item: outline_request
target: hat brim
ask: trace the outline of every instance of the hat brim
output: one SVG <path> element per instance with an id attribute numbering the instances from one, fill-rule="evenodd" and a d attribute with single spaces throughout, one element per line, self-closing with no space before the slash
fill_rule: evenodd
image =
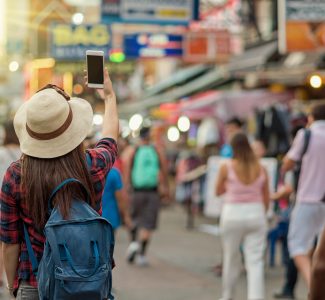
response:
<path id="1" fill-rule="evenodd" d="M 25 103 L 20 107 L 15 116 L 14 123 L 15 130 L 19 140 L 22 153 L 31 156 L 39 158 L 54 158 L 62 156 L 70 152 L 79 146 L 85 139 L 92 128 L 93 116 L 93 111 L 91 105 L 86 100 L 79 98 L 71 98 L 69 101 L 73 116 L 72 122 L 65 132 L 53 139 L 47 140 L 39 140 L 31 137 L 26 130 L 27 110 L 26 110 L 28 102 Z"/>

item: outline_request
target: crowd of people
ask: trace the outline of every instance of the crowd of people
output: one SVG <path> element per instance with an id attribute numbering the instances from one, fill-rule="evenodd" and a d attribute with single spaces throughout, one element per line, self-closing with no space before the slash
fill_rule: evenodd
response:
<path id="1" fill-rule="evenodd" d="M 256 147 L 256 143 L 250 144 L 244 132 L 240 130 L 240 123 L 236 121 L 239 132 L 230 132 L 231 138 L 231 144 L 223 147 L 221 153 L 226 149 L 229 160 L 221 166 L 216 188 L 216 195 L 226 195 L 221 214 L 222 241 L 224 256 L 222 275 L 223 279 L 223 300 L 233 299 L 234 289 L 240 270 L 241 263 L 240 248 L 243 252 L 245 265 L 247 273 L 248 291 L 247 299 L 264 299 L 264 256 L 267 238 L 267 213 L 270 203 L 270 199 L 277 201 L 284 197 L 288 198 L 292 195 L 292 201 L 281 207 L 277 202 L 281 215 L 289 214 L 290 225 L 283 230 L 284 250 L 289 252 L 289 256 L 284 261 L 287 269 L 285 285 L 282 290 L 273 296 L 277 299 L 295 299 L 294 291 L 299 270 L 310 292 L 310 299 L 322 299 L 320 280 L 323 276 L 319 263 L 321 246 L 317 248 L 318 240 L 321 236 L 325 223 L 325 208 L 324 204 L 325 196 L 324 178 L 325 162 L 323 155 L 325 148 L 325 105 L 314 105 L 308 119 L 308 123 L 298 131 L 294 128 L 294 137 L 291 148 L 283 159 L 279 173 L 279 190 L 270 197 L 267 172 L 258 161 L 260 154 Z M 284 184 L 281 181 L 289 171 L 293 171 L 292 182 Z M 312 252 L 316 247 L 318 252 L 312 260 Z M 312 261 L 315 267 L 312 271 Z"/>
<path id="2" fill-rule="evenodd" d="M 125 224 L 130 236 L 130 242 L 127 252 L 127 263 L 145 266 L 149 264 L 147 253 L 151 238 L 157 227 L 162 197 L 170 195 L 168 164 L 163 150 L 151 141 L 150 128 L 144 127 L 140 130 L 137 145 L 131 145 L 119 136 L 119 123 L 116 99 L 107 70 L 103 90 L 99 90 L 105 108 L 101 139 L 85 149 L 84 142 L 92 126 L 93 119 L 92 108 L 88 102 L 79 98 L 72 98 L 56 85 L 48 85 L 39 91 L 20 107 L 13 121 L 5 125 L 5 136 L 3 146 L 0 150 L 0 175 L 3 179 L 0 196 L 1 210 L 0 239 L 2 243 L 2 253 L 0 261 L 0 286 L 6 281 L 9 293 L 18 299 L 39 299 L 39 295 L 67 293 L 79 293 L 81 299 L 113 299 L 111 281 L 108 274 L 114 266 L 113 253 L 114 237 L 108 233 L 111 249 L 102 244 L 106 238 L 89 234 L 94 222 L 105 232 L 110 232 L 104 220 L 108 220 L 111 228 L 115 233 L 121 225 Z M 232 300 L 243 259 L 247 275 L 247 300 L 265 300 L 265 252 L 268 242 L 280 234 L 277 228 L 269 229 L 267 213 L 275 207 L 280 220 L 285 253 L 286 277 L 283 289 L 273 296 L 278 299 L 294 299 L 294 291 L 299 271 L 304 279 L 312 300 L 325 299 L 322 284 L 324 276 L 325 237 L 321 238 L 325 222 L 325 186 L 323 182 L 325 166 L 325 104 L 313 106 L 306 125 L 294 128 L 292 146 L 280 163 L 277 192 L 270 194 L 268 173 L 259 160 L 266 154 L 265 143 L 261 140 L 251 141 L 245 131 L 243 122 L 237 118 L 230 119 L 225 126 L 227 137 L 218 154 L 224 158 L 215 186 L 215 195 L 225 195 L 220 220 L 222 232 L 223 261 L 222 266 L 222 300 Z M 75 225 L 85 239 L 89 236 L 89 246 L 78 245 L 70 240 L 63 241 L 49 229 L 55 223 L 56 228 Z M 90 256 L 89 261 L 72 254 L 73 248 L 80 246 L 80 250 Z M 79 278 L 73 282 L 83 282 L 87 288 L 76 291 L 76 286 L 66 278 Z M 45 264 L 50 274 L 53 267 L 54 282 L 49 274 L 45 285 L 42 270 Z M 96 275 L 97 286 L 88 282 Z M 88 206 L 78 206 L 76 200 L 83 202 Z M 99 286 L 101 275 L 106 283 Z M 3 267 L 6 274 L 6 280 L 2 279 Z M 75 221 L 67 226 L 69 219 Z M 100 255 L 107 251 L 107 257 Z M 109 265 L 108 272 L 103 266 Z"/>

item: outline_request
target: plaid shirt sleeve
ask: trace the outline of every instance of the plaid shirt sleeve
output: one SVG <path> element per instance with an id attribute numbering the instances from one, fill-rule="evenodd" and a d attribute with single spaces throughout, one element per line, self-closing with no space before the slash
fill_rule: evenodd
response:
<path id="1" fill-rule="evenodd" d="M 16 244 L 20 243 L 21 239 L 20 233 L 21 231 L 21 225 L 19 209 L 19 205 L 17 204 L 18 194 L 20 193 L 19 189 L 20 185 L 20 179 L 18 167 L 18 163 L 13 163 L 7 170 L 4 177 L 0 194 L 1 214 L 0 240 L 5 243 L 10 244 Z"/>
<path id="2" fill-rule="evenodd" d="M 118 152 L 117 144 L 116 141 L 110 138 L 105 138 L 100 140 L 97 144 L 94 149 L 88 149 L 87 152 L 91 160 L 91 164 L 90 171 L 95 192 L 96 196 L 96 204 L 97 202 L 96 210 L 99 211 L 101 210 L 101 199 L 103 191 L 105 186 L 106 178 L 107 174 L 113 166 Z"/>

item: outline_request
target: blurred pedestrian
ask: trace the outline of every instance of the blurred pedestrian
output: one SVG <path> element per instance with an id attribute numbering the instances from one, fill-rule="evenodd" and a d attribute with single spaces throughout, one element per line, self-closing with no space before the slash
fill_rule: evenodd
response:
<path id="1" fill-rule="evenodd" d="M 274 299 L 295 299 L 294 292 L 296 285 L 298 277 L 298 271 L 295 265 L 294 260 L 289 257 L 288 250 L 288 232 L 292 207 L 293 206 L 289 204 L 289 206 L 284 208 L 279 208 L 278 217 L 276 227 L 272 229 L 269 233 L 270 247 L 270 251 L 272 254 L 272 245 L 275 249 L 275 243 L 281 239 L 282 245 L 282 252 L 283 263 L 285 263 L 286 270 L 285 275 L 285 281 L 281 291 L 274 294 Z M 293 184 L 289 182 L 290 176 L 289 179 L 285 179 L 285 182 L 279 187 L 278 191 L 271 195 L 272 200 L 278 202 L 276 206 L 281 207 L 281 201 L 287 198 L 289 203 L 292 195 L 294 191 Z M 274 237 L 275 241 L 271 241 Z M 271 266 L 272 266 L 272 261 L 270 262 Z M 274 242 L 274 245 L 271 243 Z"/>
<path id="2" fill-rule="evenodd" d="M 17 295 L 17 299 L 39 300 L 37 280 L 32 268 L 35 264 L 34 259 L 39 261 L 43 255 L 45 238 L 44 233 L 44 227 L 49 217 L 48 212 L 50 208 L 48 201 L 53 190 L 69 178 L 76 178 L 82 183 L 91 196 L 90 203 L 93 208 L 100 212 L 102 195 L 107 172 L 112 168 L 117 152 L 118 119 L 116 103 L 116 98 L 106 69 L 105 74 L 104 89 L 99 91 L 104 99 L 105 111 L 102 138 L 93 150 L 86 150 L 90 161 L 87 167 L 86 156 L 83 146 L 83 142 L 92 126 L 93 114 L 90 104 L 85 100 L 78 98 L 71 98 L 61 89 L 54 85 L 48 85 L 39 91 L 20 107 L 15 117 L 15 129 L 20 142 L 20 148 L 23 154 L 21 159 L 11 164 L 7 170 L 3 182 L 0 196 L 1 206 L 1 221 L 0 238 L 3 243 L 4 264 L 8 283 L 7 287 L 11 295 Z M 65 219 L 69 216 L 73 197 L 84 199 L 84 192 L 78 184 L 69 184 L 54 195 L 54 204 Z M 28 234 L 24 234 L 23 223 Z M 29 239 L 32 246 L 27 246 Z M 29 254 L 34 251 L 34 258 Z"/>
<path id="3" fill-rule="evenodd" d="M 294 258 L 296 265 L 306 281 L 308 287 L 310 287 L 311 269 L 311 259 L 308 253 L 313 249 L 315 239 L 323 230 L 325 223 L 325 206 L 323 202 L 325 197 L 325 187 L 324 183 L 325 171 L 325 162 L 324 158 L 325 148 L 325 104 L 318 104 L 313 107 L 308 121 L 311 125 L 309 130 L 310 138 L 308 148 L 302 160 L 301 173 L 299 180 L 296 204 L 291 217 L 289 232 L 289 248 L 290 256 Z M 300 159 L 305 143 L 305 137 L 306 131 L 303 129 L 298 132 L 292 146 L 284 160 L 282 170 L 285 172 L 292 170 Z"/>
<path id="4" fill-rule="evenodd" d="M 266 244 L 266 235 L 267 231 L 266 214 L 269 204 L 269 190 L 267 171 L 261 166 L 250 145 L 247 136 L 243 133 L 236 133 L 231 140 L 231 146 L 233 150 L 233 159 L 222 164 L 216 186 L 216 191 L 217 195 L 225 194 L 225 202 L 222 209 L 221 218 L 222 239 L 223 251 L 223 270 L 222 275 L 223 283 L 222 300 L 228 300 L 233 299 L 235 286 L 241 270 L 241 264 L 240 245 L 242 244 L 244 253 L 245 267 L 247 271 L 248 287 L 248 300 L 264 299 L 265 294 L 264 281 L 264 261 L 263 257 Z"/>
<path id="5" fill-rule="evenodd" d="M 152 236 L 152 232 L 156 229 L 160 207 L 160 199 L 159 190 L 163 190 L 165 194 L 169 194 L 168 177 L 167 165 L 166 160 L 161 150 L 150 143 L 150 128 L 145 127 L 140 130 L 140 144 L 132 149 L 129 156 L 129 159 L 126 164 L 126 170 L 125 175 L 128 182 L 127 185 L 132 190 L 131 209 L 131 216 L 134 226 L 131 232 L 131 241 L 127 253 L 127 258 L 129 263 L 133 263 L 137 255 L 137 264 L 140 266 L 145 266 L 149 264 L 146 255 L 148 245 Z"/>
<path id="6" fill-rule="evenodd" d="M 301 172 L 301 162 L 306 151 L 307 151 L 310 139 L 310 136 L 305 129 L 304 144 L 304 148 L 300 155 L 299 163 L 297 161 L 293 171 L 288 172 L 284 177 L 284 181 L 277 192 L 272 195 L 272 200 L 277 201 L 285 198 L 289 199 L 293 201 L 287 210 L 289 211 L 289 217 L 291 217 L 292 210 L 296 197 L 300 174 Z M 294 293 L 298 278 L 298 272 L 297 268 L 293 259 L 287 254 L 289 257 L 286 263 L 285 281 L 283 286 L 280 292 L 274 294 L 274 299 L 296 299 Z M 300 114 L 299 116 L 300 122 L 294 126 L 291 132 L 292 138 L 293 140 L 299 131 L 300 130 L 305 128 L 307 121 L 303 122 L 305 118 Z M 288 245 L 288 233 L 287 231 L 284 240 L 285 244 Z M 285 250 L 289 251 L 288 249 Z"/>
<path id="7" fill-rule="evenodd" d="M 234 117 L 226 122 L 225 130 L 226 132 L 226 143 L 221 147 L 220 152 L 220 156 L 226 158 L 232 158 L 233 156 L 233 150 L 230 144 L 230 142 L 233 136 L 243 130 L 244 123 L 237 117 Z"/>
<path id="8" fill-rule="evenodd" d="M 127 193 L 125 189 L 123 184 L 123 180 L 120 171 L 114 166 L 108 174 L 106 178 L 105 186 L 102 198 L 102 216 L 106 218 L 110 222 L 113 228 L 115 232 L 124 222 L 128 229 L 132 227 L 132 222 L 130 217 L 129 212 Z"/>
<path id="9" fill-rule="evenodd" d="M 2 180 L 5 174 L 7 169 L 11 163 L 19 159 L 21 155 L 21 153 L 19 145 L 19 141 L 14 128 L 13 121 L 8 121 L 4 126 L 5 135 L 4 136 L 3 146 L 1 147 L 0 148 L 0 180 Z"/>
<path id="10" fill-rule="evenodd" d="M 130 146 L 130 144 L 127 138 L 122 138 L 124 137 L 119 136 L 118 141 L 118 147 L 119 151 L 118 156 L 115 162 L 114 166 L 121 174 L 123 179 L 124 179 L 124 175 L 123 173 L 125 168 L 124 165 L 125 164 L 124 159 L 125 152 Z"/>
<path id="11" fill-rule="evenodd" d="M 228 159 L 233 157 L 233 150 L 230 144 L 230 142 L 233 136 L 238 133 L 244 130 L 243 129 L 244 124 L 242 120 L 241 120 L 237 117 L 233 117 L 226 122 L 225 129 L 225 134 L 226 140 L 224 144 L 222 146 L 219 152 L 219 155 L 224 158 Z M 216 276 L 220 277 L 222 274 L 222 263 L 220 263 L 213 267 L 212 270 L 215 274 Z"/>
<path id="12" fill-rule="evenodd" d="M 0 149 L 0 182 L 2 187 L 2 181 L 7 169 L 11 163 L 19 159 L 21 155 L 21 152 L 19 146 L 19 141 L 14 129 L 13 121 L 8 121 L 4 126 L 4 131 L 5 133 L 4 138 L 3 145 Z M 0 257 L 0 291 L 2 291 L 3 285 L 3 274 L 4 270 L 3 265 L 2 252 L 1 250 Z M 0 242 L 0 246 L 2 249 L 2 242 Z"/>

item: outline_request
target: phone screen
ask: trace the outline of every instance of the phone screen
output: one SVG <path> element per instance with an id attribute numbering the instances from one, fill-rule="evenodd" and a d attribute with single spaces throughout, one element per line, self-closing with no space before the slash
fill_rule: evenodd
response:
<path id="1" fill-rule="evenodd" d="M 103 56 L 87 55 L 87 63 L 88 77 L 88 81 L 89 83 L 98 84 L 102 84 L 104 83 L 103 64 Z"/>

